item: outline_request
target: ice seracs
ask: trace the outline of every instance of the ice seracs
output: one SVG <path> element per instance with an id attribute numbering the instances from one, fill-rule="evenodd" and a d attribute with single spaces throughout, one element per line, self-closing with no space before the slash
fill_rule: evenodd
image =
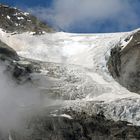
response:
<path id="1" fill-rule="evenodd" d="M 113 47 L 122 40 L 122 50 L 130 42 L 133 36 L 130 37 L 128 41 L 124 40 L 126 36 L 130 36 L 131 32 L 121 33 L 97 34 L 76 34 L 60 32 L 52 33 L 45 33 L 42 35 L 35 35 L 31 32 L 26 32 L 24 33 L 11 35 L 11 33 L 6 33 L 1 28 L 0 33 L 0 39 L 8 45 L 14 49 L 15 49 L 19 56 L 36 60 L 39 60 L 48 63 L 53 66 L 55 71 L 59 76 L 54 78 L 50 78 L 50 83 L 55 83 L 55 89 L 53 88 L 50 90 L 56 90 L 62 88 L 62 94 L 74 97 L 64 102 L 69 106 L 72 106 L 71 101 L 74 100 L 75 102 L 75 109 L 80 103 L 81 110 L 87 108 L 87 102 L 90 110 L 95 110 L 94 106 L 92 106 L 91 102 L 104 102 L 100 104 L 100 105 L 103 110 L 106 117 L 110 119 L 117 120 L 121 120 L 130 122 L 136 125 L 140 125 L 140 116 L 138 115 L 134 116 L 134 112 L 131 111 L 131 109 L 135 110 L 135 114 L 139 114 L 139 110 L 136 104 L 134 102 L 136 97 L 138 103 L 140 100 L 140 95 L 131 92 L 126 89 L 116 82 L 111 76 L 107 68 L 107 62 L 109 58 L 110 52 Z M 69 79 L 64 78 L 70 74 L 69 78 L 74 78 L 67 81 L 65 81 Z M 64 114 L 60 116 L 67 117 L 71 118 Z M 64 75 L 63 70 L 68 72 Z M 46 75 L 49 75 L 49 71 L 48 69 Z M 64 81 L 64 84 L 60 85 L 60 80 L 63 84 Z M 79 79 L 75 79 L 79 76 Z M 74 75 L 78 76 L 75 78 Z"/>

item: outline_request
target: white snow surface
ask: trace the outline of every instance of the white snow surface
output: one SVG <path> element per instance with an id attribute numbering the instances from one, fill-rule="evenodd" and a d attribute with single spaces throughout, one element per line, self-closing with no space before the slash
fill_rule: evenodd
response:
<path id="1" fill-rule="evenodd" d="M 132 123 L 135 125 L 140 125 L 140 110 L 138 106 L 135 101 L 136 98 L 138 104 L 140 101 L 140 95 L 130 92 L 125 88 L 118 84 L 110 75 L 106 67 L 106 63 L 109 57 L 111 48 L 115 46 L 121 39 L 123 47 L 129 43 L 123 41 L 125 37 L 130 35 L 132 32 L 118 33 L 94 34 L 79 34 L 59 32 L 55 33 L 46 33 L 42 35 L 33 35 L 30 33 L 15 34 L 5 33 L 1 28 L 0 33 L 0 39 L 8 45 L 17 51 L 18 54 L 23 57 L 39 60 L 48 62 L 59 63 L 67 65 L 73 65 L 82 67 L 86 71 L 86 75 L 91 78 L 94 82 L 89 84 L 96 84 L 99 91 L 100 89 L 100 94 L 96 93 L 96 95 L 92 93 L 87 94 L 83 99 L 78 99 L 74 102 L 81 102 L 83 107 L 87 102 L 98 101 L 103 101 L 105 106 L 105 113 L 106 117 L 111 118 L 115 120 L 124 120 Z M 101 91 L 100 87 L 103 87 L 110 90 Z M 116 114 L 113 114 L 113 109 L 117 109 Z M 132 107 L 135 112 L 135 117 L 133 114 Z M 120 114 L 120 110 L 124 109 Z M 131 98 L 132 100 L 127 101 Z M 68 104 L 68 101 L 65 102 Z M 129 41 L 132 39 L 131 37 Z"/>
<path id="2" fill-rule="evenodd" d="M 58 115 L 54 114 L 50 114 L 54 117 L 62 117 L 70 119 L 70 120 L 73 119 L 70 115 L 64 114 Z"/>

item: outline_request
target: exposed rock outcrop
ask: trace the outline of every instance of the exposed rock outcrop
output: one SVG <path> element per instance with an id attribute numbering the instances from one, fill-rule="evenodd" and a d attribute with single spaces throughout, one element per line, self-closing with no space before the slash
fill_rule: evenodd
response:
<path id="1" fill-rule="evenodd" d="M 140 93 L 140 32 L 139 30 L 135 32 L 127 37 L 123 40 L 120 41 L 111 51 L 111 56 L 108 63 L 108 67 L 110 72 L 115 79 L 122 85 L 128 89 L 133 92 Z M 126 45 L 125 45 L 121 42 L 125 42 Z"/>
<path id="2" fill-rule="evenodd" d="M 67 119 L 69 118 L 54 116 L 56 117 L 45 115 L 44 113 L 44 116 L 39 116 L 37 115 L 31 118 L 28 122 L 27 128 L 24 131 L 24 133 L 20 133 L 15 131 L 11 131 L 11 137 L 15 140 L 45 140 L 95 140 L 128 140 L 132 139 L 139 140 L 140 136 L 140 128 L 135 126 L 131 126 L 129 123 L 120 121 L 116 122 L 109 120 L 105 119 L 104 115 L 101 113 L 94 115 L 90 116 L 84 112 L 82 112 L 78 114 L 78 112 L 71 112 L 73 111 L 69 112 L 72 116 L 74 118 L 70 119 Z"/>
<path id="3" fill-rule="evenodd" d="M 0 42 L 0 58 L 1 62 L 0 63 L 4 63 L 6 67 L 6 72 L 11 74 L 10 75 L 19 83 L 22 83 L 28 80 L 30 80 L 31 76 L 30 75 L 34 70 L 35 72 L 35 66 L 37 65 L 31 64 L 34 62 L 24 59 L 25 58 L 20 58 L 14 49 L 11 48 L 7 45 L 1 41 Z"/>
<path id="4" fill-rule="evenodd" d="M 2 60 L 6 59 L 11 60 L 9 59 L 14 60 L 19 60 L 19 58 L 15 50 L 14 50 L 0 40 L 0 59 L 4 59 Z"/>
<path id="5" fill-rule="evenodd" d="M 1 28 L 9 32 L 19 32 L 19 33 L 23 32 L 30 31 L 34 32 L 34 34 L 41 34 L 44 32 L 42 31 L 49 32 L 53 32 L 53 30 L 50 26 L 45 24 L 46 23 L 41 22 L 35 17 L 33 16 L 28 13 L 23 12 L 15 8 L 9 7 L 10 6 L 0 4 L 0 28 Z"/>

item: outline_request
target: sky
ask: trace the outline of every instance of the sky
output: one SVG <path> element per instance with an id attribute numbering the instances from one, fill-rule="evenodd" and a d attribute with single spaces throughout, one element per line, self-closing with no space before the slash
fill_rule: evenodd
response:
<path id="1" fill-rule="evenodd" d="M 27 11 L 33 14 L 43 21 L 53 26 L 54 28 L 68 32 L 85 33 L 91 33 L 112 32 L 120 32 L 129 31 L 140 27 L 140 0 L 0 0 L 0 2 L 6 4 L 17 7 L 25 11 Z"/>

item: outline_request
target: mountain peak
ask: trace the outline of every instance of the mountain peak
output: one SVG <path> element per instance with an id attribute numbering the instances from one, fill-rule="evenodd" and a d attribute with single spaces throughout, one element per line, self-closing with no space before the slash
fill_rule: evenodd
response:
<path id="1" fill-rule="evenodd" d="M 16 8 L 11 7 L 6 5 L 0 4 L 0 28 L 1 28 L 7 31 L 8 32 L 24 32 L 28 31 L 35 32 L 36 34 L 40 34 L 44 31 L 47 32 L 51 32 L 54 30 L 51 27 L 44 23 L 40 21 L 35 17 L 26 12 L 22 12 L 22 11 Z"/>

